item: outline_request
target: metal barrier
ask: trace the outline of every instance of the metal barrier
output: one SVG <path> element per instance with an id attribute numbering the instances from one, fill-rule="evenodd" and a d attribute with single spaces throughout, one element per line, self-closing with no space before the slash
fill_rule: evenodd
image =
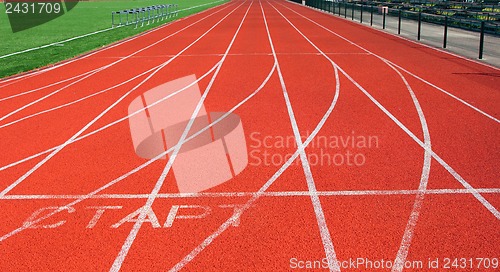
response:
<path id="1" fill-rule="evenodd" d="M 406 28 L 410 24 L 415 24 L 416 31 L 415 36 L 416 40 L 420 41 L 425 33 L 423 29 L 423 22 L 429 25 L 435 25 L 444 27 L 442 39 L 442 47 L 447 48 L 449 41 L 448 36 L 450 26 L 456 29 L 460 28 L 470 32 L 479 34 L 478 45 L 477 50 L 479 51 L 476 56 L 482 60 L 485 41 L 485 33 L 490 34 L 497 37 L 500 36 L 500 22 L 491 19 L 498 18 L 493 15 L 489 15 L 488 20 L 467 20 L 468 27 L 464 29 L 463 25 L 465 20 L 458 20 L 447 15 L 439 15 L 426 13 L 421 11 L 411 11 L 398 8 L 392 8 L 382 5 L 374 4 L 377 2 L 348 2 L 344 0 L 306 0 L 305 5 L 356 21 L 363 23 L 367 21 L 363 18 L 364 14 L 369 13 L 368 18 L 371 27 L 374 23 L 378 23 L 382 29 L 386 29 L 389 21 L 392 23 L 392 27 L 396 26 L 395 32 L 401 36 L 402 24 L 406 24 Z"/>
<path id="2" fill-rule="evenodd" d="M 148 25 L 151 23 L 162 21 L 170 18 L 178 16 L 178 4 L 165 4 L 163 5 L 157 5 L 140 8 L 129 9 L 125 10 L 118 11 L 114 11 L 111 13 L 112 27 L 122 26 L 135 25 L 135 29 L 140 26 Z"/>

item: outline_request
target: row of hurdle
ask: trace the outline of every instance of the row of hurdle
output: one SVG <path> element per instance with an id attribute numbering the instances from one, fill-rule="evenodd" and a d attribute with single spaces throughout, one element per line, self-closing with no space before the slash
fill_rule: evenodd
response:
<path id="1" fill-rule="evenodd" d="M 162 21 L 172 17 L 178 16 L 178 4 L 165 4 L 161 5 L 150 6 L 142 8 L 137 8 L 118 11 L 113 11 L 111 15 L 112 15 L 112 27 L 132 25 L 135 25 L 135 29 L 140 26 L 148 25 L 151 23 Z"/>

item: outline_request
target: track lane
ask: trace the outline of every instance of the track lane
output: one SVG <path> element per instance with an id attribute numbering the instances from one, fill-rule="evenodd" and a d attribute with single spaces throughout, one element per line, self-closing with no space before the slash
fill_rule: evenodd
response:
<path id="1" fill-rule="evenodd" d="M 365 153 L 372 168 L 340 171 L 338 167 L 313 167 L 313 174 L 321 189 L 332 191 L 332 195 L 320 194 L 321 200 L 340 260 L 358 256 L 391 260 L 395 258 L 415 198 L 421 166 L 423 150 L 384 115 L 345 76 L 341 76 L 342 94 L 337 106 L 317 136 L 350 135 L 352 129 L 372 133 L 384 138 L 380 148 L 369 150 Z M 291 257 L 314 260 L 321 259 L 324 254 L 321 239 L 315 230 L 316 221 L 300 163 L 296 162 L 269 188 L 270 192 L 290 191 L 291 196 L 270 196 L 257 201 L 241 215 L 239 227 L 231 226 L 185 266 L 186 270 L 216 269 L 220 271 L 288 269 Z M 14 258 L 16 267 L 61 267 L 77 271 L 84 265 L 87 270 L 100 270 L 113 261 L 117 243 L 124 240 L 131 222 L 115 228 L 111 227 L 143 204 L 145 197 L 117 198 L 87 199 L 75 206 L 76 212 L 62 211 L 42 223 L 52 223 L 67 219 L 65 224 L 57 229 L 27 230 L 0 243 L 1 248 L 14 249 L 20 257 L 5 255 L 7 260 Z M 154 218 L 144 224 L 125 263 L 124 270 L 162 270 L 173 266 L 230 217 L 230 225 L 235 224 L 233 204 L 244 204 L 258 194 L 242 196 L 225 196 L 217 198 L 206 196 L 160 198 L 152 205 L 160 227 L 156 227 Z M 418 260 L 426 257 L 426 251 L 443 258 L 449 253 L 493 255 L 497 251 L 494 243 L 485 241 L 496 237 L 493 232 L 499 222 L 469 194 L 432 194 L 426 198 L 407 260 Z M 275 39 L 278 55 L 300 130 L 313 127 L 332 99 L 332 81 L 325 72 L 329 63 L 322 56 L 293 52 L 286 38 L 295 39 L 293 45 L 304 49 L 306 41 L 299 38 L 292 28 L 288 28 L 268 4 L 263 3 L 273 33 L 280 37 Z M 334 38 L 327 38 L 315 27 L 306 26 L 305 19 L 292 20 L 312 40 L 331 51 L 328 56 L 337 62 L 368 90 L 418 137 L 422 139 L 418 118 L 407 90 L 396 73 L 371 56 L 359 54 L 357 47 L 351 47 Z M 229 55 L 206 102 L 208 110 L 227 109 L 242 100 L 260 84 L 272 67 L 272 56 L 266 54 L 270 49 L 260 41 L 265 30 L 255 2 L 234 46 L 234 54 Z M 124 160 L 113 165 L 107 154 L 92 151 L 97 148 L 104 151 L 113 144 L 122 148 L 116 150 L 115 157 L 128 157 L 127 138 L 112 141 L 118 135 L 126 135 L 127 124 L 123 123 L 73 146 L 75 150 L 65 149 L 65 159 L 80 164 L 82 170 L 60 175 L 57 187 L 62 195 L 74 185 L 66 183 L 81 171 L 85 176 L 80 180 L 86 180 L 96 173 L 83 173 L 87 169 L 101 167 L 116 177 L 132 165 Z M 278 77 L 273 75 L 262 90 L 235 111 L 242 118 L 248 145 L 252 143 L 250 132 L 279 136 L 292 135 Z M 208 191 L 215 194 L 240 191 L 255 192 L 280 166 L 250 166 L 234 179 Z M 148 194 L 165 161 L 158 161 L 102 193 L 135 193 Z M 11 220 L 2 226 L 8 231 L 18 226 L 37 208 L 65 204 L 72 200 L 24 200 L 23 208 L 17 207 L 20 200 L 4 200 L 0 206 Z M 196 220 L 176 220 L 171 228 L 162 228 L 172 205 L 205 205 L 213 208 L 210 216 Z M 433 159 L 429 183 L 430 188 L 464 188 Z M 432 105 L 433 97 L 424 96 L 429 86 L 403 73 L 421 101 L 425 113 L 438 111 L 439 105 Z M 386 79 L 373 84 L 363 79 L 368 75 L 353 68 L 365 65 L 376 67 Z M 96 212 L 94 206 L 105 206 L 109 208 L 93 228 L 85 229 Z M 123 111 L 116 109 L 93 126 L 89 131 L 123 116 Z M 349 191 L 363 188 L 374 189 L 396 189 L 394 194 L 383 195 Z M 180 63 L 193 60 L 185 56 L 167 73 L 174 78 L 175 68 L 183 67 L 177 75 L 192 70 Z M 167 177 L 166 185 L 161 191 L 168 194 L 177 190 L 173 177 Z M 285 155 L 295 152 L 295 148 L 270 148 L 271 153 Z M 454 108 L 463 108 L 456 116 L 475 116 L 459 102 Z M 484 193 L 485 198 L 495 205 L 499 203 L 497 193 Z M 209 59 L 214 63 L 218 56 L 198 56 L 201 63 Z M 298 81 L 303 77 L 317 82 L 311 86 Z M 398 162 L 394 164 L 394 147 L 399 145 Z M 79 162 L 72 158 L 78 154 L 90 154 Z M 40 186 L 20 193 L 41 193 Z M 40 242 L 26 247 L 25 238 Z M 321 150 L 310 146 L 305 151 L 312 154 Z M 90 254 L 103 261 L 90 263 Z M 457 219 L 457 211 L 464 211 L 467 216 Z M 476 241 L 483 241 L 481 250 L 474 246 Z M 199 50 L 208 54 L 207 42 Z M 440 94 L 440 101 L 451 100 L 448 96 Z M 347 54 L 357 60 L 352 63 L 347 62 Z M 495 186 L 496 177 L 492 175 L 492 183 L 481 184 Z M 408 169 L 402 177 L 396 169 Z M 314 93 L 324 99 L 316 100 L 309 93 Z M 96 183 L 89 181 L 88 189 L 95 188 Z M 489 154 L 487 150 L 480 149 L 477 154 Z M 414 190 L 408 193 L 397 190 L 406 188 Z M 288 16 L 287 10 L 275 5 L 282 12 Z M 54 173 L 47 172 L 47 177 L 54 178 Z M 180 210 L 187 213 L 199 211 L 195 210 Z M 469 237 L 462 236 L 468 231 L 472 232 Z M 438 245 L 429 251 L 429 244 Z M 304 77 L 303 70 L 312 72 Z M 393 91 L 389 94 L 383 91 L 388 88 Z M 444 129 L 438 126 L 430 132 Z M 92 153 L 98 158 L 92 163 Z M 204 88 L 207 80 L 199 82 Z M 482 224 L 474 224 L 480 217 Z M 75 194 L 80 185 L 75 183 Z M 447 144 L 440 143 L 444 151 Z M 55 165 L 50 169 L 62 169 Z"/>

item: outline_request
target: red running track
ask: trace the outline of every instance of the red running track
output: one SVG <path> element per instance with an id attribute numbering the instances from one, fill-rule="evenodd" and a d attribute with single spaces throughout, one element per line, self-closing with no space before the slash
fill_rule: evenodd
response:
<path id="1" fill-rule="evenodd" d="M 407 41 L 364 26 L 285 1 L 233 1 L 56 68 L 0 83 L 0 208 L 3 214 L 0 226 L 0 271 L 73 271 L 158 271 L 285 271 L 303 267 L 341 271 L 498 271 L 500 214 L 499 153 L 500 83 L 499 70 Z M 198 76 L 201 91 L 207 94 L 204 104 L 208 111 L 233 112 L 241 117 L 250 164 L 235 178 L 201 193 L 180 194 L 172 171 L 162 177 L 167 160 L 146 160 L 135 155 L 127 119 L 130 101 L 158 85 L 191 74 Z"/>

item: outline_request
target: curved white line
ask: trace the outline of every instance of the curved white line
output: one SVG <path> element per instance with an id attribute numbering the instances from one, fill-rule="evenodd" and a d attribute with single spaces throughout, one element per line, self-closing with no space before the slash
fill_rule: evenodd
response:
<path id="1" fill-rule="evenodd" d="M 169 271 L 173 272 L 181 270 L 184 266 L 194 259 L 194 258 L 214 241 L 218 237 L 230 227 L 233 223 L 238 221 L 244 212 L 250 208 L 260 197 L 264 195 L 266 191 L 305 149 L 314 138 L 327 120 L 334 108 L 338 100 L 340 89 L 340 80 L 337 73 L 335 73 L 336 81 L 336 90 L 334 98 L 331 104 L 318 124 L 313 131 L 308 137 L 304 143 L 298 146 L 295 152 L 259 190 L 259 191 L 252 195 L 252 198 L 249 200 L 228 219 L 222 224 L 219 227 L 216 231 L 209 236 L 173 267 Z M 314 192 L 310 194 L 317 196 Z M 261 10 L 263 11 L 261 5 Z"/>
<path id="2" fill-rule="evenodd" d="M 237 36 L 242 26 L 253 3 L 251 2 L 246 11 L 241 21 L 216 70 L 197 105 L 176 146 L 170 155 L 168 161 L 156 183 L 140 213 L 137 220 L 123 244 L 109 271 L 116 272 L 120 270 L 126 257 L 140 230 L 146 217 L 147 216 L 163 185 L 166 178 L 172 167 L 177 155 L 191 128 L 195 120 L 203 106 L 203 104 L 211 89 L 215 80 L 216 79 L 229 52 L 232 47 Z M 245 3 L 244 1 L 238 8 Z M 233 10 L 228 16 L 234 12 Z"/>
<path id="3" fill-rule="evenodd" d="M 56 210 L 32 222 L 32 225 L 36 224 L 66 209 L 65 207 L 70 207 L 76 205 L 84 200 L 92 198 L 102 191 L 112 186 L 134 174 L 138 172 L 172 152 L 176 146 L 173 146 L 167 150 L 119 177 L 109 182 L 103 186 L 86 195 L 83 195 L 79 197 L 74 201 L 66 205 L 61 210 Z M 274 64 L 271 70 L 266 78 L 258 88 L 251 94 L 241 101 L 226 113 L 186 139 L 181 143 L 184 144 L 193 139 L 217 124 L 226 118 L 258 93 L 260 92 L 270 79 L 276 68 Z M 0 242 L 26 229 L 23 226 L 1 237 L 0 238 Z M 10 194 L 0 199 L 11 199 Z M 184 89 L 188 88 L 193 85 L 187 85 Z M 215 69 L 216 65 L 212 68 Z"/>
<path id="4" fill-rule="evenodd" d="M 494 121 L 500 124 L 500 120 L 460 98 L 441 88 L 435 85 L 412 73 L 398 65 L 380 56 L 357 44 L 335 32 L 324 26 L 309 18 L 286 6 L 282 4 L 279 4 L 286 8 L 320 27 L 334 35 L 340 38 L 362 50 L 378 58 L 391 64 L 410 75 L 432 87 L 442 92 L 451 97 L 470 108 L 477 112 Z"/>
<path id="5" fill-rule="evenodd" d="M 392 270 L 394 272 L 399 272 L 403 270 L 404 266 L 418 220 L 425 196 L 427 188 L 430 170 L 431 170 L 431 161 L 432 157 L 430 152 L 426 149 L 424 152 L 424 160 L 420 180 L 418 192 L 415 198 L 414 204 L 407 224 L 405 230 Z M 431 141 L 430 134 L 425 116 L 418 100 L 410 85 L 402 74 L 393 66 L 389 62 L 384 62 L 400 76 L 410 94 L 419 117 L 424 138 L 424 143 L 431 151 Z"/>
<path id="6" fill-rule="evenodd" d="M 176 95 L 193 86 L 197 83 L 203 79 L 216 69 L 220 62 L 219 61 L 208 71 L 199 78 L 192 83 L 162 98 L 155 102 L 150 104 L 145 107 L 138 110 L 123 117 L 105 125 L 95 130 L 76 138 L 68 144 L 68 145 L 81 140 L 98 133 L 119 123 L 123 121 L 127 120 L 131 117 L 136 115 L 162 102 L 167 100 Z M 42 155 L 50 152 L 62 146 L 63 144 L 56 146 L 40 152 L 17 161 L 11 163 L 7 165 L 0 167 L 0 171 L 2 171 L 30 160 L 38 157 Z"/>
<path id="7" fill-rule="evenodd" d="M 42 97 L 19 108 L 7 114 L 0 118 L 0 122 L 11 116 L 25 109 L 46 99 L 77 83 L 82 81 L 96 74 L 97 73 L 115 65 L 123 61 L 128 59 L 133 56 L 158 44 L 183 31 L 213 15 L 227 8 L 227 7 L 219 10 L 204 17 L 197 21 L 159 40 L 128 55 L 127 56 L 102 67 L 75 81 Z"/>
<path id="8" fill-rule="evenodd" d="M 319 197 L 316 195 L 317 191 L 315 183 L 305 151 L 301 150 L 300 156 L 309 191 L 311 192 L 311 199 L 313 206 L 326 256 L 329 266 L 330 271 L 340 271 L 336 254 L 321 203 Z M 280 68 L 268 27 L 263 8 L 261 7 L 269 40 L 275 60 L 278 64 L 278 68 L 277 70 L 284 96 L 297 146 L 303 145 L 301 137 L 294 115 L 290 100 L 289 99 L 284 80 Z M 330 58 L 326 57 L 325 53 L 321 50 L 299 30 L 278 10 L 270 3 L 268 2 L 296 31 L 320 53 L 328 59 L 334 70 L 337 77 L 338 74 L 338 70 L 335 63 Z"/>
<path id="9" fill-rule="evenodd" d="M 103 111 L 75 134 L 62 145 L 52 152 L 46 157 L 29 170 L 13 183 L 11 184 L 0 193 L 0 198 L 4 196 L 13 189 L 54 156 L 73 141 L 108 112 L 122 101 L 129 95 L 146 82 L 159 71 L 170 63 L 196 43 L 209 33 L 212 30 L 229 16 L 233 12 L 240 6 L 238 6 L 232 11 L 221 19 L 209 29 L 194 41 L 187 46 L 183 49 L 175 56 L 164 63 L 153 72 L 149 76 L 123 95 L 111 105 Z"/>
<path id="10" fill-rule="evenodd" d="M 500 212 L 488 201 L 457 172 L 428 146 L 417 137 L 403 124 L 367 91 L 346 72 L 340 67 L 338 67 L 339 71 L 343 74 L 383 112 L 393 121 L 411 138 L 426 151 L 431 153 L 432 157 L 437 161 L 465 188 L 490 212 L 498 219 L 500 219 Z M 339 37 L 360 48 L 360 46 L 350 41 L 313 20 L 283 5 L 286 8 L 333 34 Z M 384 59 L 376 55 L 365 49 L 362 49 L 381 59 Z"/>
<path id="11" fill-rule="evenodd" d="M 34 221 L 24 225 L 0 237 L 0 242 L 28 228 L 33 225 L 38 223 L 66 209 L 65 207 L 70 207 L 75 205 L 98 194 L 100 192 L 110 187 L 133 174 L 138 172 L 173 151 L 178 145 L 182 145 L 196 137 L 220 122 L 253 97 L 266 85 L 276 67 L 275 64 L 266 78 L 259 88 L 252 93 L 226 113 L 205 127 L 171 148 L 144 163 L 101 187 L 86 195 L 80 197 L 74 201 Z M 194 82 L 178 91 L 179 92 L 195 84 L 197 82 Z M 220 65 L 220 61 L 212 68 L 214 69 Z M 7 199 L 8 196 L 0 198 L 1 199 Z M 209 73 L 204 74 L 208 75 Z"/>
<path id="12" fill-rule="evenodd" d="M 65 82 L 70 81 L 77 78 L 84 76 L 99 69 L 99 68 L 92 70 L 63 80 L 56 82 L 37 88 L 31 90 L 16 94 L 1 98 L 0 97 L 0 102 L 4 101 L 18 97 L 23 96 L 27 94 L 33 93 L 41 90 L 44 89 L 58 85 Z"/>

